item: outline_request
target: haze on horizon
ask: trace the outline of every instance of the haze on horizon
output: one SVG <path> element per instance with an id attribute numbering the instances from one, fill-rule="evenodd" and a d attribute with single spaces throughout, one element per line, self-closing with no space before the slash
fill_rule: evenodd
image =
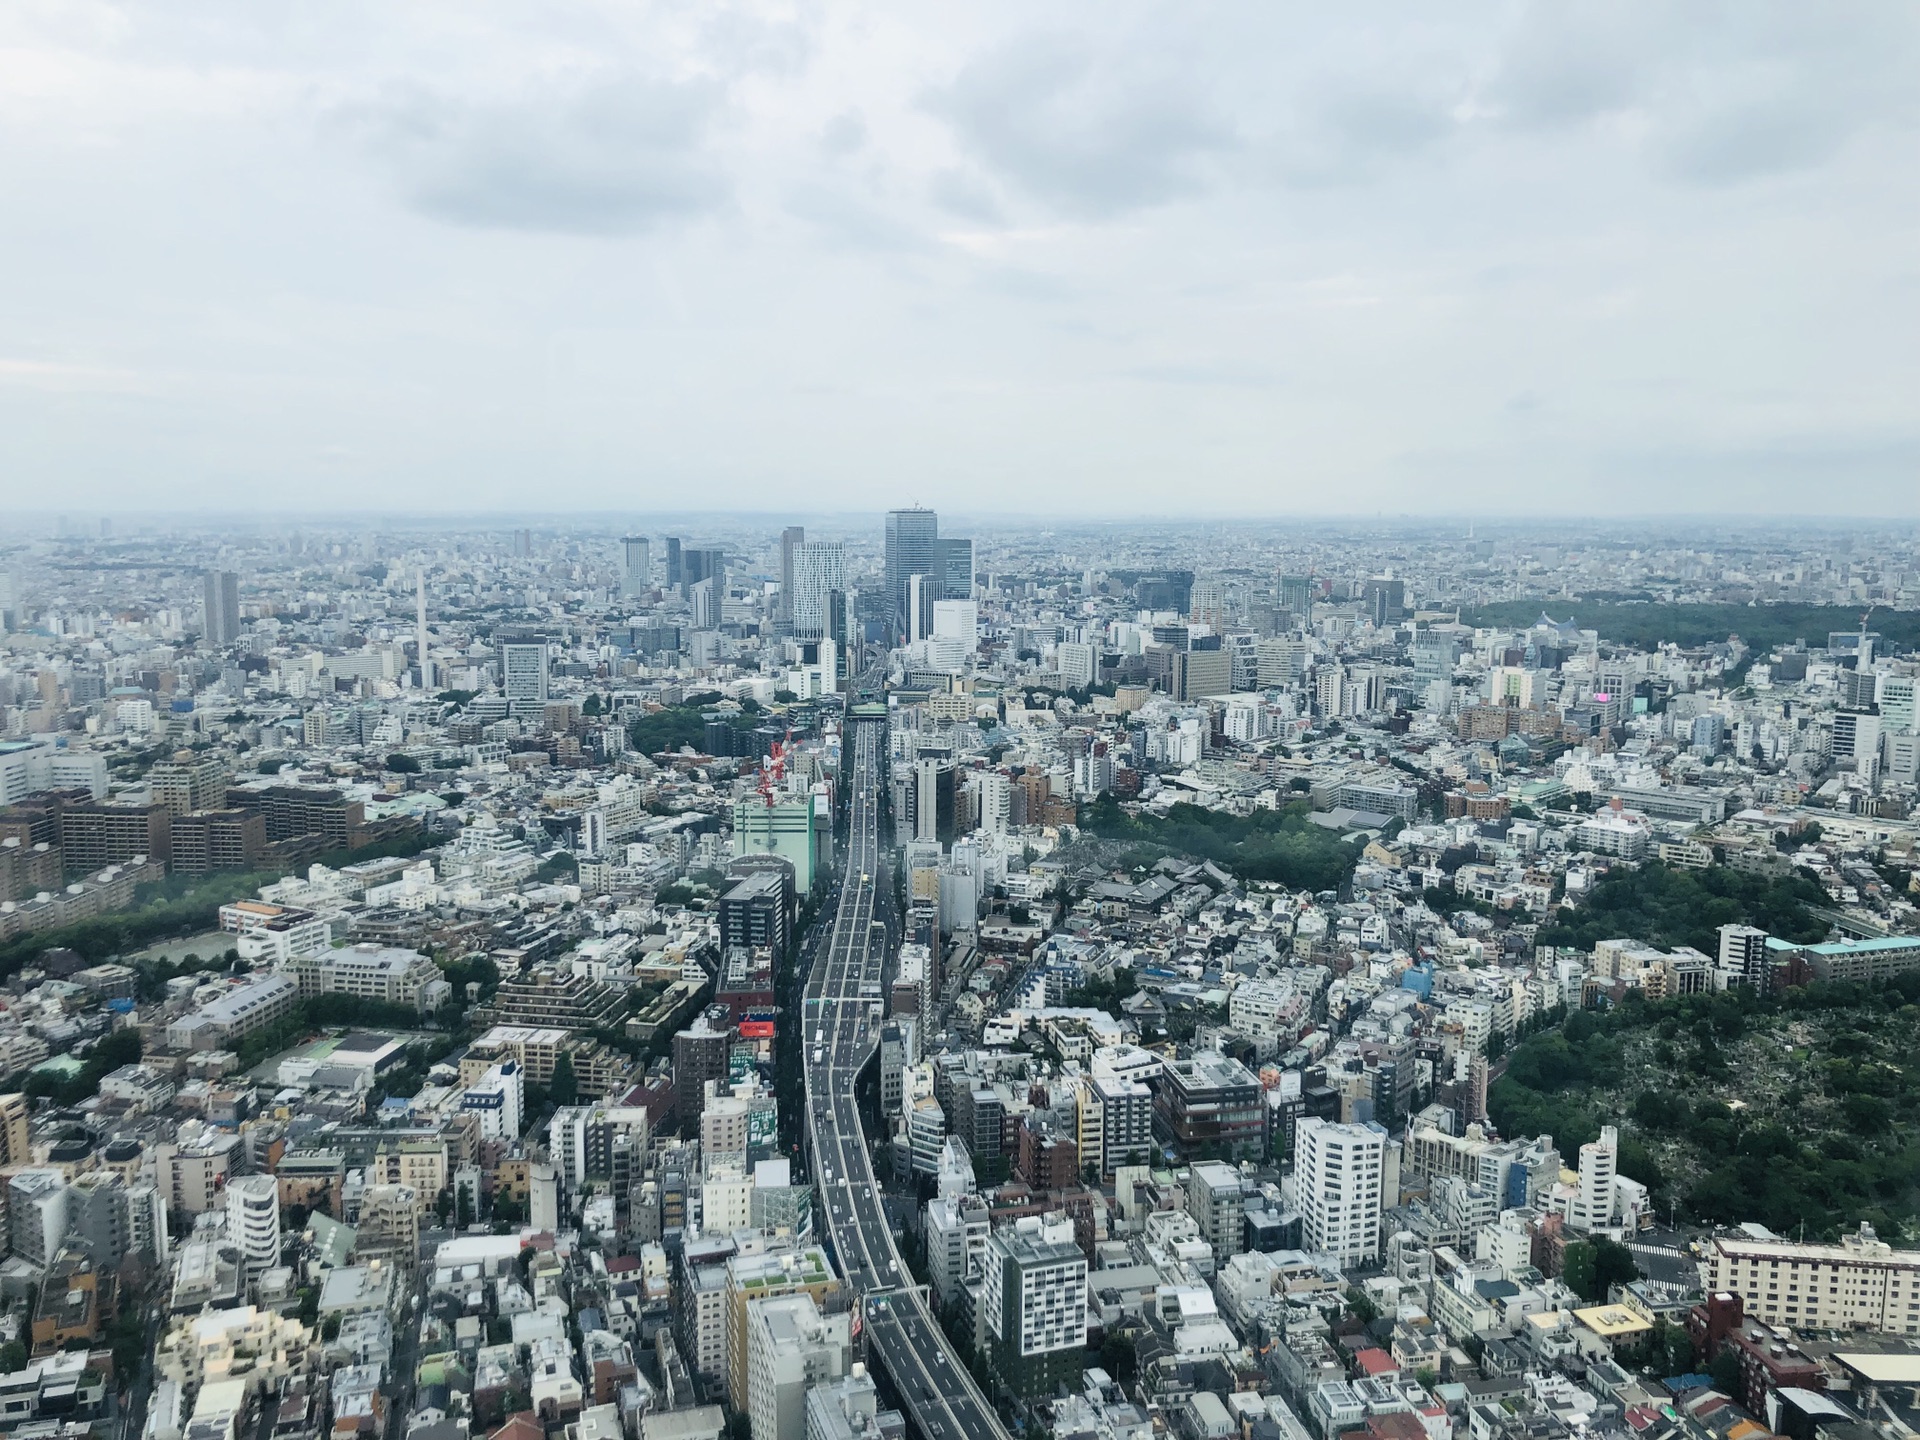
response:
<path id="1" fill-rule="evenodd" d="M 0 375 L 0 506 L 202 512 L 863 511 L 916 501 L 958 511 L 1120 518 L 1133 514 L 1920 515 L 1920 166 L 1914 166 L 1920 12 L 1899 4 L 1457 4 L 1443 16 L 1391 7 L 1093 5 L 932 7 L 585 3 L 290 7 L 40 0 L 0 13 Z"/>

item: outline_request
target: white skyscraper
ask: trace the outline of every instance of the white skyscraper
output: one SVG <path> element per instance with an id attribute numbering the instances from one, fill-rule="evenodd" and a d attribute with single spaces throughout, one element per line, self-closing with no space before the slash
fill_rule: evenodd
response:
<path id="1" fill-rule="evenodd" d="M 272 1175 L 247 1175 L 230 1179 L 224 1189 L 229 1240 L 243 1253 L 249 1272 L 256 1272 L 271 1268 L 280 1262 L 280 1227 L 278 1183 Z"/>
<path id="2" fill-rule="evenodd" d="M 794 588 L 792 618 L 795 635 L 814 637 L 828 634 L 830 596 L 834 591 L 846 592 L 847 582 L 845 547 L 841 542 L 808 541 L 799 545 L 794 554 Z"/>
<path id="3" fill-rule="evenodd" d="M 544 704 L 548 697 L 548 667 L 547 650 L 544 643 L 509 643 L 501 646 L 502 686 L 507 701 L 518 704 Z"/>
<path id="4" fill-rule="evenodd" d="M 1375 1122 L 1345 1125 L 1310 1116 L 1299 1120 L 1296 1131 L 1296 1202 L 1304 1220 L 1305 1249 L 1333 1257 L 1343 1268 L 1366 1263 L 1379 1258 L 1387 1132 Z"/>

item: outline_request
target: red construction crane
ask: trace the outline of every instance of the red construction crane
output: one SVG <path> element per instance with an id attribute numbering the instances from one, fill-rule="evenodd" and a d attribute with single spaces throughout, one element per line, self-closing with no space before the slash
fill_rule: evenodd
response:
<path id="1" fill-rule="evenodd" d="M 790 751 L 791 733 L 789 728 L 782 740 L 773 743 L 758 772 L 757 788 L 766 806 L 771 809 L 775 804 L 775 788 L 785 777 L 787 762 Z"/>

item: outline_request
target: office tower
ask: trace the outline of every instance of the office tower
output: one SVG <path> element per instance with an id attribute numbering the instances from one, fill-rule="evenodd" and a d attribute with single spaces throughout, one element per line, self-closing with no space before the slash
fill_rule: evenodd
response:
<path id="1" fill-rule="evenodd" d="M 1073 1240 L 1072 1222 L 1063 1215 L 1027 1216 L 989 1235 L 982 1270 L 984 1312 L 988 1334 L 989 1362 L 996 1378 L 1017 1396 L 1052 1395 L 1061 1383 L 1076 1383 L 1084 1365 L 1087 1321 L 1088 1278 L 1086 1257 Z"/>
<path id="2" fill-rule="evenodd" d="M 634 535 L 623 538 L 623 561 L 622 596 L 628 598 L 644 596 L 651 588 L 651 562 L 650 543 L 647 537 Z"/>
<path id="3" fill-rule="evenodd" d="M 937 541 L 941 598 L 952 600 L 963 600 L 972 596 L 974 581 L 974 542 L 969 538 L 944 538 Z"/>
<path id="4" fill-rule="evenodd" d="M 690 594 L 692 587 L 708 579 L 717 580 L 717 589 L 725 591 L 726 556 L 723 549 L 684 547 L 681 552 L 681 582 L 683 593 Z"/>
<path id="5" fill-rule="evenodd" d="M 1314 1116 L 1300 1119 L 1296 1129 L 1296 1203 L 1303 1216 L 1306 1249 L 1332 1258 L 1341 1268 L 1352 1268 L 1379 1258 L 1387 1132 L 1376 1123 L 1340 1124 Z"/>
<path id="6" fill-rule="evenodd" d="M 237 575 L 233 571 L 207 571 L 203 583 L 203 597 L 205 617 L 203 637 L 209 646 L 222 647 L 233 644 L 239 638 L 240 624 Z"/>
<path id="7" fill-rule="evenodd" d="M 1091 687 L 1098 678 L 1098 646 L 1076 642 L 1062 642 L 1056 648 L 1056 666 L 1064 684 L 1074 687 Z"/>
<path id="8" fill-rule="evenodd" d="M 425 575 L 424 565 L 416 574 L 416 637 L 417 659 L 420 675 L 420 685 L 423 690 L 430 690 L 433 686 L 432 664 L 429 653 Z"/>
<path id="9" fill-rule="evenodd" d="M 666 571 L 665 584 L 669 590 L 678 590 L 683 586 L 684 574 L 682 551 L 682 541 L 677 537 L 666 537 L 665 542 L 665 561 Z"/>
<path id="10" fill-rule="evenodd" d="M 781 587 L 776 618 L 792 623 L 794 616 L 797 553 L 806 541 L 804 527 L 790 526 L 783 529 L 781 536 Z"/>
<path id="11" fill-rule="evenodd" d="M 243 1254 L 248 1270 L 255 1273 L 279 1264 L 280 1232 L 278 1183 L 272 1175 L 248 1175 L 229 1179 L 225 1191 L 228 1238 Z"/>
<path id="12" fill-rule="evenodd" d="M 718 629 L 723 615 L 723 597 L 721 577 L 713 576 L 691 583 L 688 588 L 692 626 L 695 631 L 709 631 Z"/>
<path id="13" fill-rule="evenodd" d="M 1363 592 L 1363 600 L 1370 620 L 1376 628 L 1384 628 L 1405 616 L 1405 581 L 1398 579 L 1381 577 L 1367 580 Z"/>
<path id="14" fill-rule="evenodd" d="M 1279 584 L 1281 605 L 1291 612 L 1296 629 L 1310 622 L 1313 603 L 1318 593 L 1318 585 L 1311 576 L 1299 575 L 1282 575 Z"/>
<path id="15" fill-rule="evenodd" d="M 793 555 L 793 589 L 790 616 L 795 634 L 806 638 L 829 636 L 829 598 L 836 590 L 844 595 L 846 587 L 846 558 L 844 545 L 839 542 L 810 541 L 799 545 Z"/>
<path id="16" fill-rule="evenodd" d="M 932 632 L 932 611 L 937 595 L 937 581 L 933 575 L 915 574 L 908 577 L 904 639 L 908 644 L 929 638 Z"/>
<path id="17" fill-rule="evenodd" d="M 527 529 L 518 529 L 513 532 L 512 541 L 512 553 L 514 557 L 522 559 L 531 557 L 531 532 Z"/>
<path id="18" fill-rule="evenodd" d="M 501 646 L 502 666 L 502 690 L 510 704 L 544 704 L 548 697 L 548 665 L 547 646 L 542 642 L 530 643 L 508 643 Z"/>
<path id="19" fill-rule="evenodd" d="M 886 523 L 884 563 L 887 615 L 891 631 L 897 636 L 905 630 L 908 617 L 910 576 L 937 576 L 941 573 L 936 512 L 922 508 L 908 508 L 889 512 Z"/>
<path id="20" fill-rule="evenodd" d="M 1834 760 L 1847 759 L 1861 760 L 1878 756 L 1882 716 L 1871 712 L 1840 710 L 1833 715 L 1831 755 Z"/>

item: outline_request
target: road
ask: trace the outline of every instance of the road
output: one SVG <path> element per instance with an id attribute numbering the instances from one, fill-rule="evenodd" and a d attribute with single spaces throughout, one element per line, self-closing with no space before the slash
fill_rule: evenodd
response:
<path id="1" fill-rule="evenodd" d="M 846 753 L 852 770 L 847 862 L 830 933 L 816 952 L 803 1009 L 808 1143 L 828 1243 L 850 1292 L 858 1298 L 871 1353 L 886 1371 L 922 1440 L 1007 1440 L 1007 1433 L 936 1324 L 897 1251 L 871 1161 L 871 1151 L 855 1098 L 856 1080 L 876 1049 L 885 1011 L 883 979 L 891 948 L 884 857 L 878 831 L 879 794 L 884 775 L 883 731 L 877 722 L 853 721 Z"/>

